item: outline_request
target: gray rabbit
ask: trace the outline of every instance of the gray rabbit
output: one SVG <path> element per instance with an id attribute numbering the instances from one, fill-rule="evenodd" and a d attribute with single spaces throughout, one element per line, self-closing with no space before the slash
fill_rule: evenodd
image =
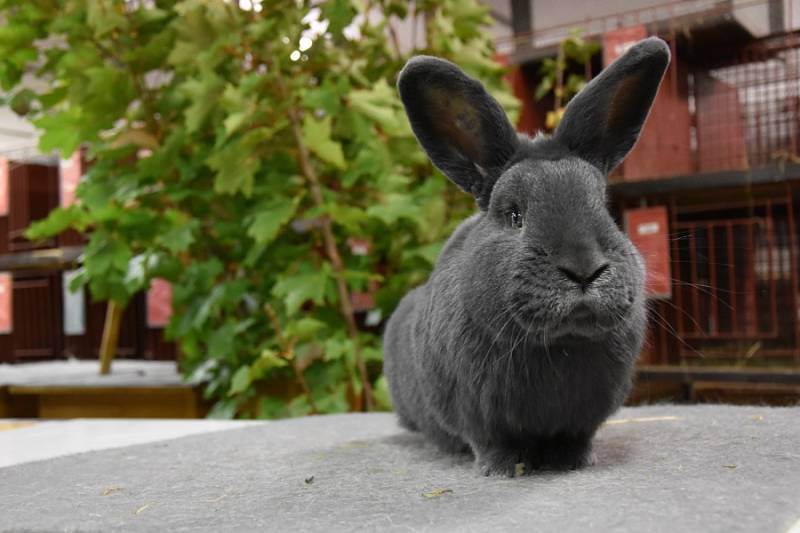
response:
<path id="1" fill-rule="evenodd" d="M 653 37 L 636 44 L 592 81 L 570 102 L 554 135 L 533 138 L 517 134 L 500 107 L 479 82 L 465 75 L 455 64 L 423 55 L 410 60 L 399 75 L 398 88 L 414 133 L 434 164 L 461 188 L 475 196 L 480 211 L 463 222 L 449 238 L 428 281 L 405 295 L 390 319 L 384 333 L 385 371 L 400 424 L 421 432 L 445 451 L 473 453 L 481 473 L 511 475 L 542 469 L 576 469 L 594 462 L 590 443 L 599 425 L 621 405 L 630 389 L 634 363 L 643 342 L 646 319 L 643 260 L 627 237 L 621 232 L 607 210 L 606 177 L 634 146 L 671 57 L 665 42 Z"/>

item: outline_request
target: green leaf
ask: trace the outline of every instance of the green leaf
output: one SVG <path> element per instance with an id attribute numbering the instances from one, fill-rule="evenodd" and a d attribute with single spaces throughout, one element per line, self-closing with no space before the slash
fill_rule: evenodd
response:
<path id="1" fill-rule="evenodd" d="M 350 24 L 355 14 L 350 0 L 331 0 L 322 4 L 323 14 L 321 18 L 329 21 L 329 31 L 337 38 L 341 40 L 342 36 L 341 34 L 343 29 Z"/>
<path id="2" fill-rule="evenodd" d="M 408 257 L 420 257 L 431 265 L 434 265 L 444 244 L 444 243 L 440 241 L 410 249 L 404 254 Z"/>
<path id="3" fill-rule="evenodd" d="M 288 403 L 287 407 L 288 415 L 292 417 L 296 417 L 303 416 L 310 414 L 312 410 L 309 402 L 306 396 L 302 395 L 295 398 Z"/>
<path id="4" fill-rule="evenodd" d="M 336 361 L 341 359 L 352 353 L 353 349 L 352 340 L 348 338 L 343 334 L 327 339 L 324 345 L 324 361 Z"/>
<path id="5" fill-rule="evenodd" d="M 116 218 L 122 211 L 116 207 L 111 205 L 115 194 L 119 192 L 119 188 L 109 180 L 104 178 L 105 170 L 98 166 L 91 168 L 78 187 L 77 193 L 81 204 L 85 205 L 90 214 L 90 217 L 96 219 L 101 218 L 101 214 L 109 214 L 111 219 Z"/>
<path id="6" fill-rule="evenodd" d="M 80 231 L 84 230 L 88 221 L 87 214 L 79 207 L 74 205 L 66 208 L 57 208 L 50 212 L 46 218 L 35 222 L 25 231 L 25 238 L 32 240 L 39 240 L 55 236 L 69 228 L 74 228 Z"/>
<path id="7" fill-rule="evenodd" d="M 341 107 L 339 94 L 336 87 L 331 84 L 326 84 L 319 87 L 308 90 L 305 94 L 303 100 L 304 105 L 311 109 L 317 109 L 325 111 L 328 115 L 335 115 L 339 112 Z"/>
<path id="8" fill-rule="evenodd" d="M 281 227 L 289 221 L 294 214 L 297 202 L 286 199 L 279 199 L 263 205 L 254 217 L 247 230 L 247 234 L 254 239 L 259 246 L 263 246 L 272 242 L 276 237 Z"/>
<path id="9" fill-rule="evenodd" d="M 377 362 L 382 361 L 382 354 L 381 350 L 374 347 L 366 346 L 362 348 L 362 356 L 364 360 L 370 362 L 370 361 Z"/>
<path id="10" fill-rule="evenodd" d="M 370 133 L 371 138 L 371 142 L 360 142 L 360 148 L 354 160 L 345 173 L 342 180 L 343 184 L 347 187 L 352 187 L 360 177 L 365 177 L 374 182 L 383 189 L 382 185 L 387 182 L 387 177 L 392 169 L 393 162 L 393 158 L 387 147 L 384 143 L 378 141 L 378 138 Z M 407 190 L 408 186 L 407 180 L 403 185 L 402 190 Z"/>
<path id="11" fill-rule="evenodd" d="M 349 96 L 350 105 L 365 116 L 380 125 L 383 130 L 392 135 L 403 136 L 410 136 L 411 132 L 405 115 L 401 109 L 400 102 L 395 90 L 394 91 L 383 77 L 368 90 L 356 90 L 351 92 Z"/>
<path id="12" fill-rule="evenodd" d="M 566 93 L 566 98 L 570 98 L 580 92 L 587 83 L 584 77 L 580 75 L 574 74 L 570 74 L 565 85 Z"/>
<path id="13" fill-rule="evenodd" d="M 237 408 L 236 403 L 232 401 L 221 400 L 216 402 L 206 417 L 212 419 L 221 419 L 225 420 L 234 418 Z"/>
<path id="14" fill-rule="evenodd" d="M 235 350 L 235 344 L 231 341 L 235 338 L 236 322 L 226 322 L 223 326 L 216 329 L 211 332 L 208 342 L 208 357 L 224 360 L 228 358 Z"/>
<path id="15" fill-rule="evenodd" d="M 395 110 L 390 109 L 358 99 L 357 95 L 352 102 L 352 107 L 363 114 L 368 118 L 379 124 L 383 130 L 392 135 L 398 135 L 408 130 L 404 127 L 407 121 L 400 113 Z"/>
<path id="16" fill-rule="evenodd" d="M 9 102 L 9 107 L 18 115 L 23 116 L 29 114 L 32 108 L 32 104 L 36 101 L 36 93 L 26 87 L 13 95 Z"/>
<path id="17" fill-rule="evenodd" d="M 149 23 L 161 21 L 169 16 L 169 13 L 165 10 L 154 7 L 143 6 L 139 8 L 136 12 L 140 19 L 144 23 Z"/>
<path id="18" fill-rule="evenodd" d="M 310 151 L 322 160 L 340 169 L 345 168 L 345 163 L 341 145 L 331 139 L 331 117 L 327 116 L 321 120 L 316 120 L 306 115 L 303 124 L 303 139 Z"/>
<path id="19" fill-rule="evenodd" d="M 254 380 L 259 379 L 269 372 L 274 369 L 287 367 L 290 364 L 274 350 L 266 349 L 261 352 L 261 353 L 258 359 L 253 364 L 251 368 L 251 378 Z"/>
<path id="20" fill-rule="evenodd" d="M 392 407 L 391 397 L 388 386 L 388 382 L 385 376 L 381 376 L 376 381 L 374 385 L 373 390 L 377 406 L 380 410 L 391 411 Z"/>
<path id="21" fill-rule="evenodd" d="M 123 281 L 125 288 L 129 294 L 134 294 L 148 287 L 149 283 L 148 268 L 148 264 L 149 257 L 144 254 L 140 254 L 133 257 L 128 264 L 128 268 Z"/>
<path id="22" fill-rule="evenodd" d="M 312 301 L 321 306 L 324 302 L 326 285 L 328 282 L 328 276 L 327 269 L 319 269 L 321 270 L 310 272 L 305 272 L 283 277 L 275 284 L 272 292 L 277 298 L 282 298 L 286 306 L 287 314 L 291 316 L 296 313 L 303 304 L 308 301 Z"/>
<path id="23" fill-rule="evenodd" d="M 339 383 L 332 392 L 328 392 L 317 397 L 315 395 L 315 402 L 318 410 L 322 413 L 341 413 L 349 410 L 349 406 L 346 395 L 346 385 L 343 383 Z"/>
<path id="24" fill-rule="evenodd" d="M 171 226 L 164 233 L 160 235 L 159 239 L 168 250 L 174 254 L 186 250 L 193 243 L 195 238 L 194 233 L 199 224 L 197 220 L 189 220 L 185 214 L 172 210 L 165 213 L 165 218 L 169 221 Z"/>
<path id="25" fill-rule="evenodd" d="M 181 90 L 185 93 L 186 97 L 191 103 L 185 112 L 186 124 L 187 129 L 190 133 L 195 131 L 203 125 L 209 115 L 215 108 L 218 99 L 224 87 L 224 83 L 218 76 L 211 74 L 206 74 L 198 79 L 190 79 L 181 85 Z"/>
<path id="26" fill-rule="evenodd" d="M 194 386 L 201 385 L 213 379 L 213 373 L 219 366 L 218 362 L 212 359 L 205 361 L 191 369 L 188 374 L 184 376 L 185 382 Z"/>
<path id="27" fill-rule="evenodd" d="M 412 198 L 407 195 L 398 193 L 386 194 L 382 203 L 374 205 L 367 209 L 367 214 L 381 220 L 388 225 L 394 225 L 399 219 L 404 218 L 416 222 L 425 223 L 419 219 L 421 209 Z"/>
<path id="28" fill-rule="evenodd" d="M 250 373 L 250 367 L 246 365 L 238 368 L 231 381 L 231 385 L 227 395 L 233 396 L 242 392 L 248 388 L 251 382 Z"/>
<path id="29" fill-rule="evenodd" d="M 110 273 L 110 271 L 115 270 L 120 273 L 127 273 L 128 269 L 128 265 L 132 255 L 131 251 L 128 245 L 116 236 L 107 233 L 97 232 L 93 234 L 85 252 L 84 257 L 88 273 L 93 277 Z"/>
<path id="30" fill-rule="evenodd" d="M 88 5 L 88 16 L 87 18 L 88 26 L 93 29 L 96 36 L 101 37 L 115 30 L 124 30 L 128 26 L 126 17 L 123 15 L 125 7 L 119 3 L 106 0 L 92 0 Z"/>
<path id="31" fill-rule="evenodd" d="M 231 114 L 226 118 L 223 124 L 228 133 L 234 133 L 244 124 L 252 117 L 252 113 L 247 111 L 240 111 Z"/>
<path id="32" fill-rule="evenodd" d="M 261 163 L 253 152 L 252 142 L 246 137 L 235 139 L 211 154 L 207 161 L 208 165 L 216 172 L 214 183 L 214 190 L 219 193 L 230 194 L 241 192 L 246 196 L 251 196 L 253 188 L 254 176 Z"/>
<path id="33" fill-rule="evenodd" d="M 305 317 L 291 322 L 290 321 L 285 330 L 285 334 L 300 341 L 310 340 L 320 331 L 326 327 L 326 323 L 310 317 Z"/>
<path id="34" fill-rule="evenodd" d="M 69 284 L 69 291 L 73 293 L 84 286 L 85 286 L 88 281 L 85 267 L 79 267 L 75 272 Z"/>
<path id="35" fill-rule="evenodd" d="M 281 418 L 287 416 L 288 412 L 285 402 L 278 398 L 270 396 L 260 398 L 259 405 L 258 417 L 262 419 L 272 419 Z"/>
<path id="36" fill-rule="evenodd" d="M 256 98 L 249 94 L 247 88 L 241 85 L 237 86 L 229 83 L 226 87 L 222 95 L 221 104 L 228 114 L 224 120 L 223 125 L 229 136 L 234 133 L 244 126 L 248 124 L 253 120 L 257 105 Z"/>
<path id="37" fill-rule="evenodd" d="M 547 94 L 552 90 L 553 82 L 552 78 L 543 78 L 537 87 L 534 96 L 536 100 L 540 100 Z"/>
<path id="38" fill-rule="evenodd" d="M 81 142 L 85 140 L 82 130 L 83 118 L 79 110 L 75 108 L 70 108 L 57 114 L 45 115 L 33 121 L 34 125 L 44 131 L 39 140 L 39 149 L 44 153 L 48 153 L 54 150 L 59 150 L 63 158 L 69 158 L 75 151 Z"/>
<path id="39" fill-rule="evenodd" d="M 97 129 L 106 129 L 112 127 L 114 123 L 113 116 L 121 114 L 127 109 L 129 102 L 138 96 L 128 72 L 116 67 L 103 66 L 86 69 L 85 75 L 87 79 L 86 92 L 86 97 L 92 99 L 92 107 L 84 106 L 84 120 L 92 119 L 92 126 Z"/>

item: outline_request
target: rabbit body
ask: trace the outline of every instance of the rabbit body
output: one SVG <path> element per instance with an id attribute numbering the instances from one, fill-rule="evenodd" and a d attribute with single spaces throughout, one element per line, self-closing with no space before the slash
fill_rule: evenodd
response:
<path id="1" fill-rule="evenodd" d="M 542 345 L 507 314 L 475 305 L 468 292 L 484 285 L 486 294 L 498 291 L 490 282 L 491 265 L 496 263 L 495 249 L 479 247 L 481 242 L 492 243 L 480 223 L 480 213 L 465 221 L 448 241 L 428 282 L 405 295 L 390 320 L 385 335 L 385 368 L 395 409 L 403 426 L 421 431 L 446 451 L 474 453 L 482 472 L 512 475 L 523 462 L 526 471 L 542 468 L 576 468 L 591 462 L 590 440 L 600 424 L 622 404 L 630 388 L 632 370 L 644 336 L 645 310 L 641 295 L 626 320 L 600 338 L 564 337 Z M 464 264 L 473 265 L 475 276 L 461 276 Z M 485 290 L 476 290 L 482 299 Z M 479 274 L 484 267 L 485 279 Z"/>
<path id="2" fill-rule="evenodd" d="M 391 317 L 384 333 L 384 366 L 397 416 L 404 427 L 421 432 L 443 449 L 452 452 L 472 452 L 482 473 L 512 475 L 544 468 L 571 469 L 592 463 L 591 440 L 600 424 L 621 405 L 629 392 L 634 364 L 643 341 L 646 319 L 643 261 L 626 236 L 619 230 L 607 209 L 606 176 L 635 144 L 670 56 L 664 42 L 650 38 L 638 44 L 593 81 L 570 104 L 555 135 L 532 139 L 515 133 L 499 107 L 480 84 L 446 61 L 424 57 L 410 60 L 397 82 L 414 132 L 434 163 L 454 182 L 475 196 L 481 211 L 464 221 L 447 241 L 428 281 L 405 295 Z"/>

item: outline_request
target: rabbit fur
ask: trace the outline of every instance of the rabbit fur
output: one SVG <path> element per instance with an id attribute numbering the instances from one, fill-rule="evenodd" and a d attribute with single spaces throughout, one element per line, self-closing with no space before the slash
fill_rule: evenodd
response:
<path id="1" fill-rule="evenodd" d="M 651 37 L 634 45 L 571 100 L 554 135 L 532 138 L 516 133 L 499 105 L 479 83 L 446 60 L 424 56 L 413 57 L 399 74 L 398 89 L 413 131 L 434 164 L 459 187 L 475 196 L 479 211 L 462 223 L 447 241 L 427 282 L 404 295 L 384 331 L 385 369 L 395 410 L 402 426 L 421 432 L 444 451 L 473 454 L 482 474 L 512 475 L 543 469 L 575 469 L 592 463 L 591 441 L 598 427 L 621 405 L 630 389 L 634 363 L 643 342 L 646 320 L 643 260 L 608 212 L 606 194 L 607 176 L 632 148 L 645 121 L 671 56 L 664 41 Z"/>

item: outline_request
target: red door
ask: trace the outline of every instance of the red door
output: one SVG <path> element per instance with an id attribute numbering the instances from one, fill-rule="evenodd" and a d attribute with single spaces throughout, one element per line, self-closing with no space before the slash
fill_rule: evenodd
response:
<path id="1" fill-rule="evenodd" d="M 19 362 L 34 359 L 52 359 L 61 357 L 61 290 L 59 273 L 21 273 L 14 273 L 13 288 L 13 333 L 11 337 L 12 360 Z"/>

